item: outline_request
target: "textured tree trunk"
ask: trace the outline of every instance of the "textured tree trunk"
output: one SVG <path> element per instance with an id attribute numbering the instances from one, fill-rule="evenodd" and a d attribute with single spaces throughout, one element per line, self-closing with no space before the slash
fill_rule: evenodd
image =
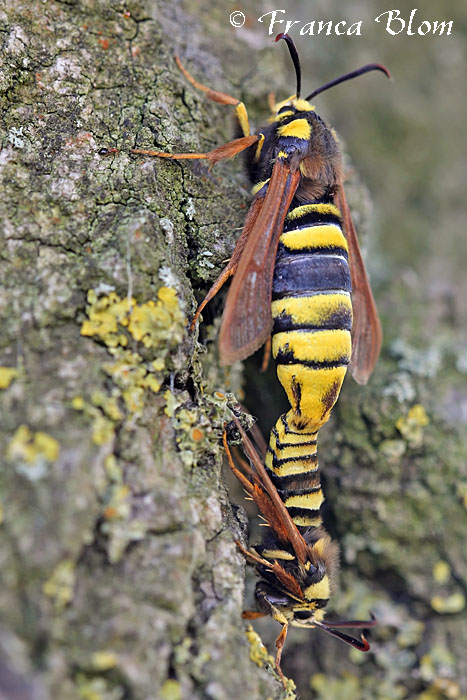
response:
<path id="1" fill-rule="evenodd" d="M 10 2 L 0 12 L 2 45 L 2 227 L 0 319 L 0 442 L 3 462 L 0 478 L 0 697 L 20 699 L 255 699 L 287 697 L 256 639 L 246 637 L 242 618 L 244 565 L 233 540 L 244 535 L 244 516 L 230 506 L 221 474 L 223 424 L 230 416 L 227 391 L 241 398 L 241 368 L 219 370 L 212 326 L 204 329 L 207 351 L 188 333 L 187 322 L 196 305 L 193 288 L 207 288 L 229 256 L 248 203 L 240 164 L 220 165 L 211 173 L 203 163 L 182 164 L 128 156 L 133 146 L 175 151 L 206 151 L 231 138 L 229 109 L 206 101 L 177 71 L 172 55 L 178 51 L 198 79 L 229 93 L 263 98 L 270 86 L 287 91 L 287 76 L 280 77 L 278 51 L 263 61 L 256 34 L 241 45 L 228 24 L 228 11 L 176 2 L 68 2 Z M 384 624 L 373 635 L 375 654 L 362 666 L 352 665 L 339 643 L 309 631 L 292 636 L 284 669 L 300 681 L 303 698 L 311 677 L 314 697 L 418 697 L 422 689 L 465 680 L 465 630 L 450 613 L 462 608 L 466 574 L 462 527 L 465 520 L 465 441 L 454 426 L 445 441 L 446 425 L 439 417 L 426 426 L 426 415 L 449 396 L 448 384 L 401 345 L 396 356 L 383 361 L 371 386 L 363 390 L 347 382 L 333 425 L 320 441 L 330 531 L 342 543 L 344 592 L 332 605 L 336 616 L 365 616 L 372 608 Z M 252 385 L 246 393 L 269 398 L 269 388 Z M 366 209 L 357 189 L 352 190 L 357 213 Z M 102 149 L 119 148 L 119 152 L 101 156 Z"/>
<path id="2" fill-rule="evenodd" d="M 127 156 L 134 144 L 177 150 L 206 150 L 230 137 L 226 110 L 207 102 L 190 87 L 174 65 L 175 38 L 186 32 L 194 65 L 208 79 L 222 81 L 222 64 L 212 58 L 202 28 L 175 3 L 12 3 L 2 11 L 3 220 L 1 320 L 1 437 L 4 460 L 1 481 L 2 505 L 0 675 L 2 698 L 182 698 L 281 697 L 278 680 L 251 663 L 242 621 L 243 563 L 234 543 L 231 524 L 236 527 L 220 476 L 222 425 L 229 414 L 224 397 L 213 390 L 226 388 L 225 378 L 214 371 L 215 352 L 200 356 L 185 324 L 195 305 L 190 276 L 199 284 L 229 255 L 246 199 L 219 171 L 211 175 L 203 164 L 189 168 Z M 98 152 L 101 148 L 120 147 L 121 153 L 104 158 Z M 225 25 L 225 51 L 234 44 Z"/>

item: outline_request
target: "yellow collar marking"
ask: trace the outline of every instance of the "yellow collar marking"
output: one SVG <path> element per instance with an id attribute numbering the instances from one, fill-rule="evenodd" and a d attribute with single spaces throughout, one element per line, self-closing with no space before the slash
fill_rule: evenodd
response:
<path id="1" fill-rule="evenodd" d="M 311 133 L 311 126 L 307 120 L 302 118 L 297 118 L 287 124 L 278 128 L 277 132 L 279 136 L 288 137 L 294 137 L 303 140 L 309 140 Z"/>

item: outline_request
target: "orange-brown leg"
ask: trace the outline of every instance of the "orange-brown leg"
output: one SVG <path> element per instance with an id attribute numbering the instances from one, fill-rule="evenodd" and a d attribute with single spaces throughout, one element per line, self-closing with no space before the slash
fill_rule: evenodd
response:
<path id="1" fill-rule="evenodd" d="M 208 303 L 218 292 L 229 278 L 235 274 L 238 264 L 231 259 L 207 293 L 206 296 L 198 307 L 191 322 L 189 330 L 193 332 L 197 321 L 204 308 Z"/>
<path id="2" fill-rule="evenodd" d="M 243 132 L 244 136 L 249 136 L 250 130 L 247 111 L 244 105 L 240 100 L 222 92 L 214 90 L 198 82 L 183 66 L 178 56 L 175 56 L 175 60 L 179 68 L 187 80 L 196 88 L 204 92 L 208 98 L 218 103 L 234 105 L 236 114 Z"/>
<path id="3" fill-rule="evenodd" d="M 287 634 L 288 629 L 288 625 L 284 624 L 280 633 L 276 640 L 275 644 L 277 649 L 275 662 L 276 669 L 281 679 L 285 689 L 287 685 L 287 680 L 284 675 L 282 671 L 280 663 L 281 661 L 282 652 L 285 642 Z"/>
<path id="4" fill-rule="evenodd" d="M 242 618 L 250 620 L 255 619 L 261 618 L 266 616 L 266 613 L 255 611 L 247 610 L 242 613 Z"/>
<path id="5" fill-rule="evenodd" d="M 229 278 L 235 274 L 240 259 L 246 244 L 250 232 L 262 206 L 263 198 L 256 198 L 253 202 L 248 212 L 242 232 L 238 239 L 230 261 L 221 273 L 208 292 L 206 296 L 197 309 L 190 325 L 190 332 L 193 332 L 196 323 L 202 311 L 206 305 L 217 293 Z"/>
<path id="6" fill-rule="evenodd" d="M 240 153 L 260 140 L 261 136 L 256 134 L 251 136 L 245 136 L 222 145 L 211 151 L 204 153 L 185 153 L 173 154 L 161 151 L 156 151 L 149 149 L 130 149 L 130 153 L 137 154 L 148 155 L 152 157 L 157 157 L 175 160 L 194 159 L 206 159 L 213 165 L 221 160 L 231 158 Z"/>

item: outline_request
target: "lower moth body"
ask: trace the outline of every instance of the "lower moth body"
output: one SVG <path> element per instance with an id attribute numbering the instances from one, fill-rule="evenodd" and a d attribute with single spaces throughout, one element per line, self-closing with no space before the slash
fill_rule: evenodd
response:
<path id="1" fill-rule="evenodd" d="M 297 430 L 293 424 L 294 413 L 290 411 L 278 419 L 271 432 L 270 440 L 266 455 L 265 466 L 268 474 L 295 525 L 305 538 L 308 544 L 312 545 L 320 556 L 332 561 L 331 565 L 318 567 L 313 579 L 304 589 L 304 600 L 306 605 L 316 610 L 325 607 L 330 596 L 332 582 L 329 575 L 337 558 L 337 549 L 322 526 L 320 511 L 324 498 L 320 481 L 320 474 L 317 457 L 317 432 L 310 432 L 305 429 Z M 297 566 L 292 548 L 283 546 L 270 534 L 257 549 L 261 556 L 271 561 L 278 560 L 287 568 Z M 262 586 L 258 584 L 257 597 L 261 599 Z"/>
<path id="2" fill-rule="evenodd" d="M 321 202 L 294 207 L 289 213 L 280 240 L 274 275 L 272 309 L 273 321 L 273 354 L 277 363 L 277 372 L 291 405 L 291 410 L 279 418 L 271 432 L 265 463 L 268 474 L 296 527 L 319 547 L 331 549 L 329 537 L 323 528 L 320 510 L 323 500 L 317 454 L 318 429 L 329 419 L 332 408 L 337 400 L 350 358 L 352 316 L 350 275 L 347 244 L 340 225 L 339 212 L 334 205 Z M 331 583 L 324 568 L 321 577 L 306 590 L 307 603 L 314 601 L 317 607 L 324 607 L 329 597 Z M 267 559 L 290 559 L 291 553 L 267 542 L 258 550 Z"/>

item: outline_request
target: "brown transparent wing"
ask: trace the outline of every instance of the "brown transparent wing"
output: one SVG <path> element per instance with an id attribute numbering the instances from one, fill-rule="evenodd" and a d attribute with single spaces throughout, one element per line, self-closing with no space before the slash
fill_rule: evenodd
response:
<path id="1" fill-rule="evenodd" d="M 249 235 L 234 278 L 227 296 L 219 339 L 220 361 L 222 365 L 231 364 L 250 355 L 265 342 L 271 330 L 272 321 L 271 312 L 271 296 L 273 273 L 278 243 L 283 227 L 284 220 L 301 177 L 299 170 L 292 173 L 287 163 L 282 160 L 277 160 L 274 165 L 267 192 L 260 211 Z"/>
<path id="2" fill-rule="evenodd" d="M 250 478 L 250 481 L 236 468 L 231 457 L 229 448 L 226 450 L 230 466 L 233 472 L 256 503 L 269 525 L 281 542 L 290 543 L 299 561 L 304 564 L 307 559 L 307 546 L 305 541 L 291 517 L 286 507 L 281 499 L 252 443 L 246 434 L 237 418 L 234 416 L 234 422 L 242 437 L 244 451 L 249 460 L 250 464 L 241 460 L 242 466 Z M 227 445 L 226 438 L 223 445 Z"/>
<path id="3" fill-rule="evenodd" d="M 337 204 L 342 214 L 344 230 L 349 246 L 349 258 L 352 286 L 353 323 L 352 332 L 352 356 L 350 366 L 353 377 L 360 384 L 366 384 L 373 370 L 379 356 L 382 340 L 382 332 L 375 303 L 359 246 L 356 232 L 352 220 L 342 183 L 338 187 Z"/>

